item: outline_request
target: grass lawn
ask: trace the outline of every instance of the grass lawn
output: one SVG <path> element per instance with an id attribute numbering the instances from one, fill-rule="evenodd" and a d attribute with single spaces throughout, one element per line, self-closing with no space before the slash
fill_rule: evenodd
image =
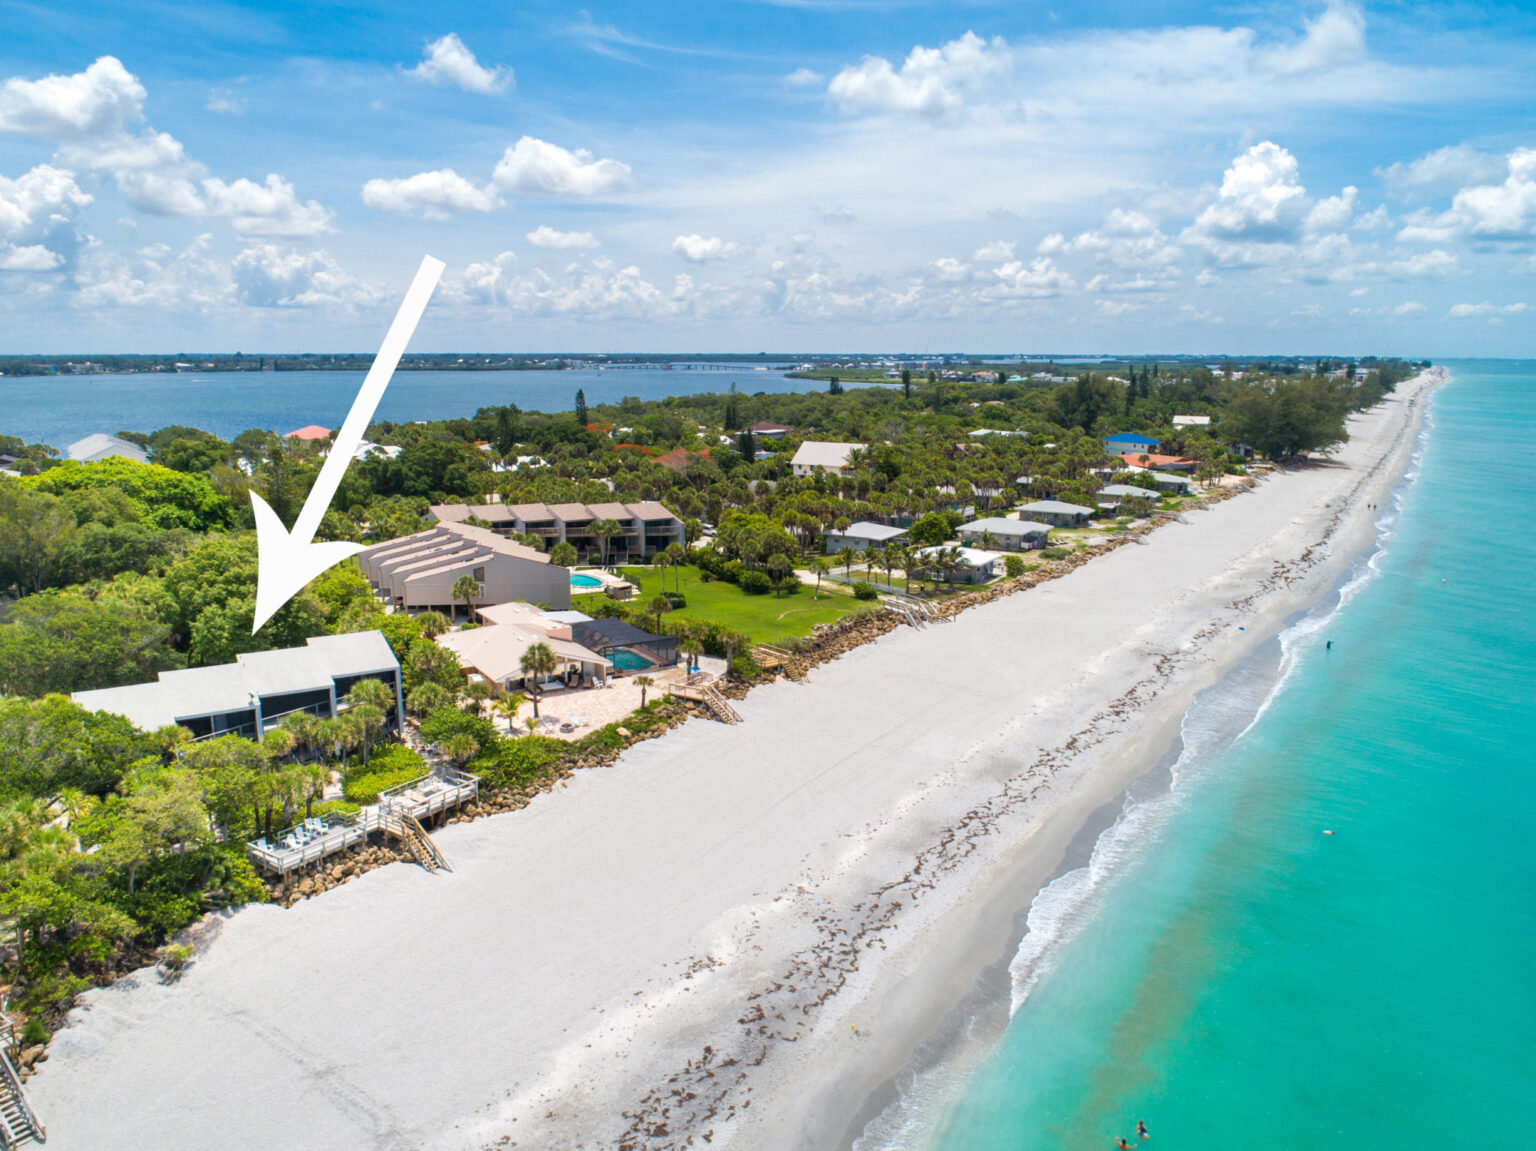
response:
<path id="1" fill-rule="evenodd" d="M 724 581 L 703 582 L 698 568 L 686 565 L 679 570 L 687 608 L 669 613 L 664 619 L 691 617 L 723 621 L 748 636 L 752 641 L 770 643 L 787 638 L 804 638 L 816 624 L 836 621 L 860 604 L 850 596 L 831 593 L 824 588 L 821 599 L 812 599 L 813 589 L 807 586 L 791 596 L 745 594 L 738 586 Z M 644 603 L 662 592 L 662 569 L 625 567 L 618 571 L 641 590 L 627 606 Z M 585 612 L 602 598 L 600 594 L 572 596 L 572 608 Z M 673 568 L 665 569 L 665 589 L 676 591 Z"/>

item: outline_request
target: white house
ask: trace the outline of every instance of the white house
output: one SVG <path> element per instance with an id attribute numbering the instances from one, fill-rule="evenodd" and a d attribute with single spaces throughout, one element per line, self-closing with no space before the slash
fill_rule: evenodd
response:
<path id="1" fill-rule="evenodd" d="M 854 443 L 806 441 L 799 446 L 791 462 L 793 474 L 799 477 L 811 476 L 816 468 L 820 467 L 827 473 L 840 476 L 847 472 L 849 455 L 856 450 L 863 450 L 866 445 Z"/>
<path id="2" fill-rule="evenodd" d="M 100 433 L 96 433 L 69 445 L 66 451 L 67 458 L 72 461 L 87 463 L 110 458 L 125 458 L 141 463 L 149 462 L 149 454 L 144 448 L 115 436 Z"/>
<path id="3" fill-rule="evenodd" d="M 1212 421 L 1210 416 L 1192 415 L 1173 415 L 1172 420 L 1173 427 L 1205 427 L 1210 425 Z"/>
<path id="4" fill-rule="evenodd" d="M 919 563 L 914 565 L 914 570 L 932 571 L 947 582 L 974 584 L 986 583 L 1005 574 L 1006 557 L 1002 553 L 982 550 L 963 546 L 956 548 L 933 547 L 922 549 L 917 553 Z M 953 559 L 953 567 L 946 572 L 933 563 L 933 558 L 943 552 Z"/>

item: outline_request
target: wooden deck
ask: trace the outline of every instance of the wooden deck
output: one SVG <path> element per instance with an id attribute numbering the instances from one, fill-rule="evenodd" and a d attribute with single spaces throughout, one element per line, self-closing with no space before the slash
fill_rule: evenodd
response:
<path id="1" fill-rule="evenodd" d="M 354 814 L 334 812 L 289 828 L 269 841 L 264 838 L 247 844 L 247 853 L 251 861 L 268 872 L 284 876 L 365 842 L 373 832 L 397 834 L 401 816 L 409 816 L 418 823 L 478 797 L 479 776 L 446 768 L 382 792 L 379 801 Z"/>

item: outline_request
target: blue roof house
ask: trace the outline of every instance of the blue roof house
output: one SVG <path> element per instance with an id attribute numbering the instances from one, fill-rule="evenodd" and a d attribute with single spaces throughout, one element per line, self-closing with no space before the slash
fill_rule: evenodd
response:
<path id="1" fill-rule="evenodd" d="M 1147 453 L 1158 447 L 1161 441 L 1143 435 L 1132 433 L 1121 433 L 1104 438 L 1105 453 L 1113 455 L 1129 452 L 1136 453 Z"/>

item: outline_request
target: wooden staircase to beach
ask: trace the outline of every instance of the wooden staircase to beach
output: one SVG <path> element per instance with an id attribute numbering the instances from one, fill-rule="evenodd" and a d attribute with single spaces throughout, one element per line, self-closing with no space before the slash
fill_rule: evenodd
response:
<path id="1" fill-rule="evenodd" d="M 760 644 L 753 648 L 753 659 L 763 670 L 781 672 L 796 682 L 803 682 L 808 672 L 808 668 L 805 662 L 798 654 L 774 645 Z"/>
<path id="2" fill-rule="evenodd" d="M 12 1061 L 12 1054 L 17 1051 L 16 1041 L 8 1019 L 3 1013 L 4 1004 L 0 1002 L 0 1041 L 5 1049 L 0 1052 L 0 1145 L 5 1151 L 32 1143 L 46 1143 L 46 1130 L 28 1101 L 23 1085 Z"/>
<path id="3" fill-rule="evenodd" d="M 384 826 L 386 832 L 401 840 L 418 864 L 432 872 L 443 870 L 452 871 L 451 865 L 417 818 L 408 812 L 393 811 L 387 816 Z"/>
<path id="4" fill-rule="evenodd" d="M 706 685 L 701 689 L 700 698 L 720 722 L 730 724 L 740 723 L 743 719 L 729 701 L 712 686 Z"/>

